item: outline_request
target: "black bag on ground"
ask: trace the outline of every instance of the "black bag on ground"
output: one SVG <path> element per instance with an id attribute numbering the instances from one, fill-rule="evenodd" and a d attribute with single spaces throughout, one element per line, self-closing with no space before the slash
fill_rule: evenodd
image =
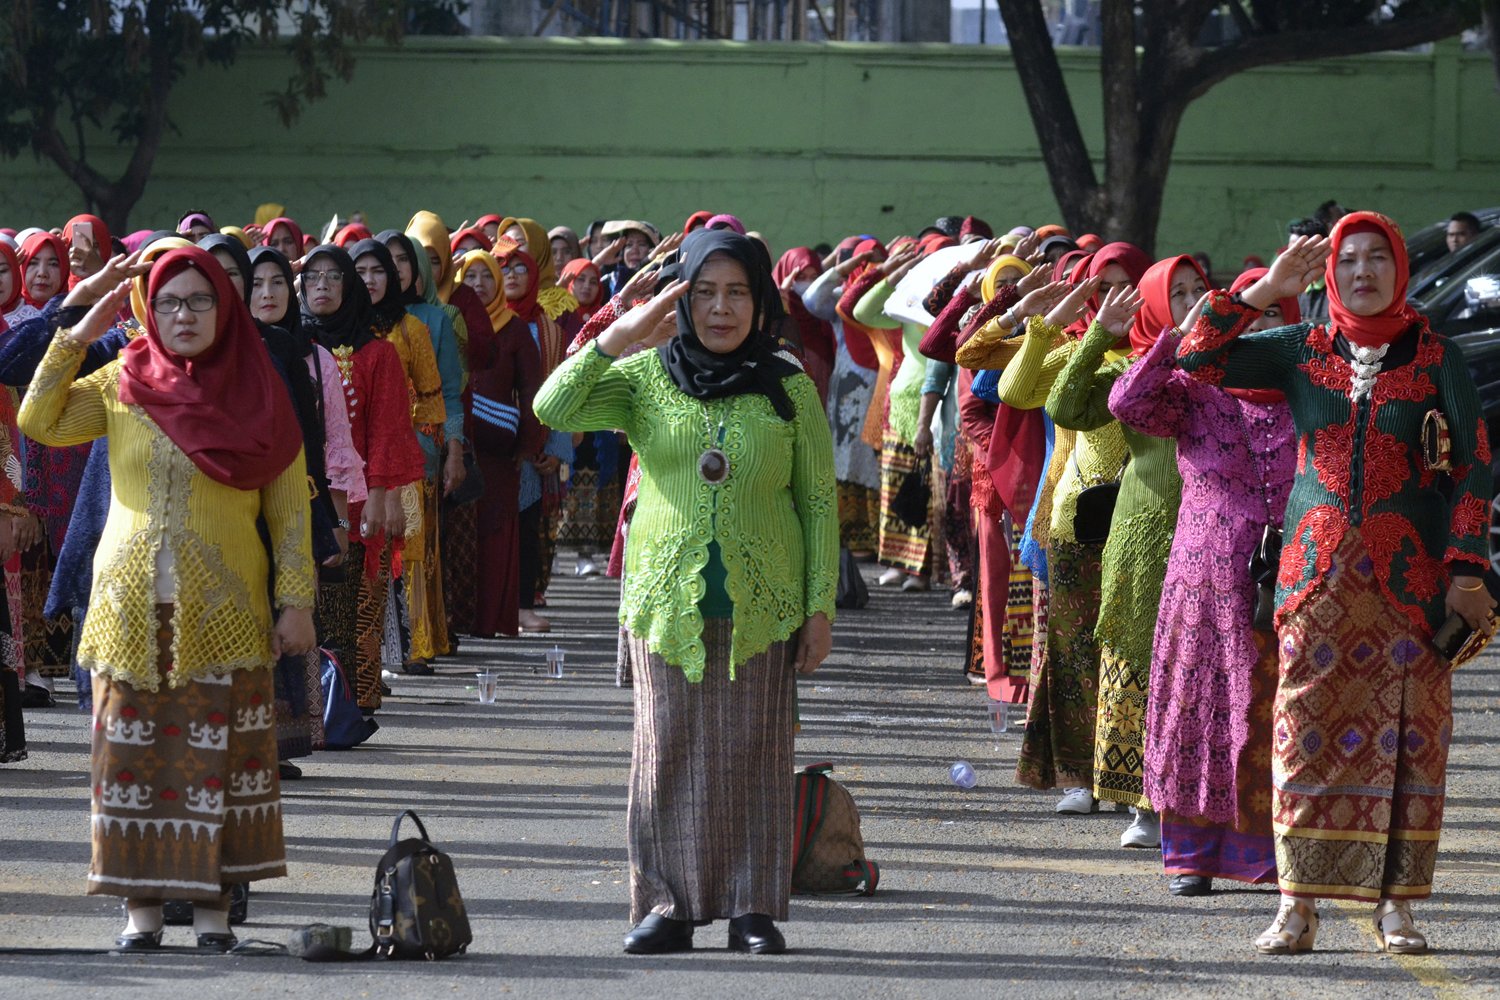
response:
<path id="1" fill-rule="evenodd" d="M 383 958 L 423 958 L 431 960 L 465 952 L 473 937 L 450 857 L 431 844 L 424 826 L 413 810 L 404 810 L 392 826 L 389 847 L 378 863 L 371 900 L 369 922 L 374 939 L 374 953 Z M 419 838 L 398 839 L 402 821 L 409 815 L 420 833 Z"/>
<path id="2" fill-rule="evenodd" d="M 918 459 L 915 467 L 905 475 L 898 490 L 891 503 L 891 510 L 902 522 L 916 529 L 928 525 L 931 496 L 931 459 L 930 454 Z"/>
<path id="3" fill-rule="evenodd" d="M 840 548 L 839 575 L 836 593 L 836 607 L 842 609 L 859 609 L 867 606 L 869 599 L 869 593 L 858 564 L 848 548 Z"/>

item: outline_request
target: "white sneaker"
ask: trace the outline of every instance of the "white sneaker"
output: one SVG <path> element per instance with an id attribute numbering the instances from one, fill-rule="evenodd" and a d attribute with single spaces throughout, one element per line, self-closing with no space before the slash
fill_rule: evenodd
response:
<path id="1" fill-rule="evenodd" d="M 1098 806 L 1089 788 L 1076 787 L 1066 789 L 1064 794 L 1055 807 L 1055 812 L 1061 814 L 1070 814 L 1085 815 L 1093 813 Z"/>
<path id="2" fill-rule="evenodd" d="M 956 609 L 970 606 L 973 602 L 973 596 L 972 592 L 966 589 L 959 589 L 953 593 L 950 603 L 952 607 Z"/>
<path id="3" fill-rule="evenodd" d="M 595 576 L 599 574 L 598 567 L 591 558 L 581 557 L 575 567 L 575 575 L 578 577 L 584 577 Z"/>
<path id="4" fill-rule="evenodd" d="M 926 591 L 930 589 L 929 581 L 924 577 L 912 575 L 906 575 L 906 579 L 902 581 L 901 588 L 902 592 L 917 591 Z"/>
<path id="5" fill-rule="evenodd" d="M 1161 843 L 1160 824 L 1159 815 L 1151 810 L 1138 808 L 1133 822 L 1121 835 L 1120 843 L 1122 848 L 1159 848 Z"/>
<path id="6" fill-rule="evenodd" d="M 401 679 L 401 675 L 389 669 L 382 669 L 381 674 L 381 679 L 387 683 L 391 683 Z"/>
<path id="7" fill-rule="evenodd" d="M 878 586 L 889 586 L 901 582 L 906 575 L 903 571 L 894 567 L 886 569 L 877 580 Z"/>

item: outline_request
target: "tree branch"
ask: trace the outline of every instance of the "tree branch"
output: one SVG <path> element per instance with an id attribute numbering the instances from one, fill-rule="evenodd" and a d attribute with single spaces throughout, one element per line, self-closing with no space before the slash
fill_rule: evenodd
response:
<path id="1" fill-rule="evenodd" d="M 1218 49 L 1196 49 L 1177 67 L 1162 74 L 1163 88 L 1180 92 L 1190 101 L 1201 96 L 1218 83 L 1238 73 L 1261 66 L 1403 49 L 1453 36 L 1474 22 L 1461 11 L 1451 9 L 1441 13 L 1422 17 L 1361 25 L 1339 30 L 1295 30 L 1255 36 Z"/>

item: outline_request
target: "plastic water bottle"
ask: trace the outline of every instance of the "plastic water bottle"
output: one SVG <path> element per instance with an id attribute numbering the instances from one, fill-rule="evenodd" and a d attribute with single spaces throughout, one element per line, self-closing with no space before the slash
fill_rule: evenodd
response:
<path id="1" fill-rule="evenodd" d="M 961 789 L 971 789 L 977 785 L 977 776 L 971 764 L 965 760 L 960 760 L 953 763 L 950 768 L 950 777 L 954 785 Z"/>

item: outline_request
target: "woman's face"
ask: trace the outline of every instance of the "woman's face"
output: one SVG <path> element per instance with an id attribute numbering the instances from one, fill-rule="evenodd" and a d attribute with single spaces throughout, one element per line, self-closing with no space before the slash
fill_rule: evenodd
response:
<path id="1" fill-rule="evenodd" d="M 530 254 L 534 254 L 534 249 L 529 246 L 525 231 L 518 223 L 505 230 L 504 235 L 510 240 L 525 249 Z"/>
<path id="2" fill-rule="evenodd" d="M 1194 268 L 1185 263 L 1181 263 L 1173 270 L 1169 286 L 1169 302 L 1174 324 L 1180 326 L 1191 308 L 1207 290 L 1206 285 Z"/>
<path id="3" fill-rule="evenodd" d="M 438 250 L 432 247 L 423 246 L 423 251 L 427 256 L 429 261 L 430 269 L 435 281 L 441 281 L 445 274 L 449 273 L 443 266 L 443 259 Z"/>
<path id="4" fill-rule="evenodd" d="M 200 221 L 196 221 L 188 227 L 187 231 L 180 234 L 185 238 L 196 244 L 214 231 Z"/>
<path id="5" fill-rule="evenodd" d="M 1022 275 L 1020 269 L 1013 266 L 1007 266 L 999 270 L 996 275 L 996 279 L 995 283 L 997 288 L 1013 285 L 1021 279 Z"/>
<path id="6" fill-rule="evenodd" d="M 298 260 L 303 254 L 302 247 L 297 238 L 290 228 L 284 225 L 277 225 L 270 235 L 267 245 L 279 251 L 291 261 Z"/>
<path id="7" fill-rule="evenodd" d="M 55 249 L 49 244 L 44 244 L 27 263 L 25 271 L 25 287 L 31 299 L 36 302 L 45 302 L 57 294 L 62 289 L 63 277 L 62 266 Z"/>
<path id="8" fill-rule="evenodd" d="M 212 285 L 205 275 L 191 267 L 176 275 L 157 289 L 151 303 L 159 338 L 164 348 L 180 357 L 191 358 L 201 355 L 211 347 L 216 339 L 218 302 Z"/>
<path id="9" fill-rule="evenodd" d="M 754 305 L 748 275 L 739 262 L 721 255 L 711 255 L 701 268 L 690 290 L 693 326 L 701 343 L 715 353 L 730 353 L 739 348 L 750 334 L 754 317 Z"/>
<path id="10" fill-rule="evenodd" d="M 1115 263 L 1108 263 L 1100 273 L 1100 286 L 1098 290 L 1098 297 L 1101 303 L 1111 290 L 1120 286 L 1134 286 L 1135 283 L 1122 265 Z"/>
<path id="11" fill-rule="evenodd" d="M 597 277 L 592 270 L 584 270 L 574 278 L 571 287 L 572 294 L 582 305 L 589 306 L 595 302 L 599 293 L 600 285 Z"/>
<path id="12" fill-rule="evenodd" d="M 454 252 L 455 258 L 460 258 L 465 254 L 477 250 L 487 250 L 488 248 L 476 237 L 472 235 L 468 235 L 460 239 Z"/>
<path id="13" fill-rule="evenodd" d="M 1254 332 L 1272 329 L 1285 325 L 1282 310 L 1279 302 L 1271 302 L 1261 313 L 1247 328 L 1247 332 Z"/>
<path id="14" fill-rule="evenodd" d="M 560 237 L 550 241 L 554 264 L 559 270 L 575 258 L 571 245 L 567 240 Z"/>
<path id="15" fill-rule="evenodd" d="M 622 249 L 622 261 L 628 269 L 635 269 L 644 264 L 653 245 L 648 236 L 644 233 L 637 231 L 630 231 L 626 236 L 624 245 Z"/>
<path id="16" fill-rule="evenodd" d="M 7 260 L 0 258 L 0 303 L 8 302 L 14 293 L 17 277 L 13 272 Z"/>
<path id="17" fill-rule="evenodd" d="M 386 244 L 395 265 L 400 286 L 403 291 L 410 289 L 415 279 L 414 261 L 399 242 L 394 242 Z"/>
<path id="18" fill-rule="evenodd" d="M 499 222 L 486 222 L 481 228 L 492 246 L 498 237 L 499 229 Z"/>
<path id="19" fill-rule="evenodd" d="M 291 291 L 283 272 L 275 263 L 265 262 L 256 266 L 253 274 L 250 304 L 252 313 L 261 322 L 272 324 L 280 323 L 286 317 Z"/>
<path id="20" fill-rule="evenodd" d="M 344 298 L 343 273 L 329 257 L 320 255 L 303 270 L 301 277 L 308 311 L 316 316 L 331 316 L 339 310 Z"/>
<path id="21" fill-rule="evenodd" d="M 372 254 L 365 254 L 355 261 L 355 271 L 369 292 L 372 304 L 379 304 L 388 292 L 389 275 L 377 257 Z"/>
<path id="22" fill-rule="evenodd" d="M 227 250 L 216 249 L 210 252 L 214 258 L 220 263 L 228 276 L 237 293 L 243 298 L 245 294 L 245 286 L 246 278 L 235 259 Z"/>
<path id="23" fill-rule="evenodd" d="M 463 283 L 472 288 L 485 306 L 489 305 L 494 301 L 497 294 L 497 285 L 493 274 L 488 267 L 481 264 L 476 264 L 465 271 Z"/>
<path id="24" fill-rule="evenodd" d="M 1375 232 L 1357 232 L 1342 239 L 1335 266 L 1335 279 L 1340 299 L 1346 308 L 1357 316 L 1372 316 L 1383 312 L 1393 301 L 1397 277 L 1395 257 L 1389 242 L 1384 234 Z"/>
<path id="25" fill-rule="evenodd" d="M 524 261 L 515 260 L 508 263 L 502 263 L 501 270 L 505 295 L 508 301 L 518 300 L 525 296 L 529 283 L 530 269 Z"/>

